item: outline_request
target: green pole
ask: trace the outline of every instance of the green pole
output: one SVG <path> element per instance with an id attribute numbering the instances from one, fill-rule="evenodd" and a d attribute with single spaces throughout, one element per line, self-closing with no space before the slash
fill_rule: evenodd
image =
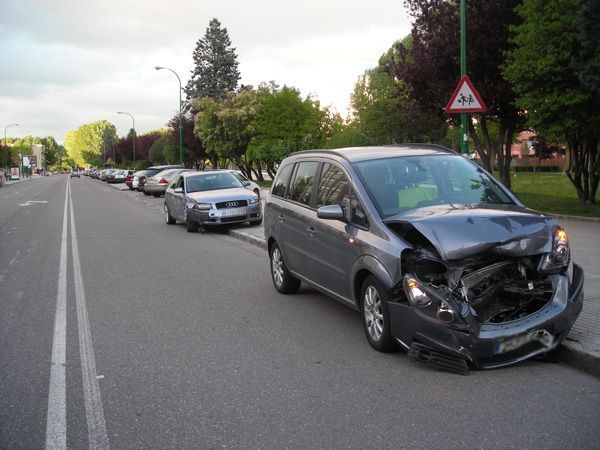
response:
<path id="1" fill-rule="evenodd" d="M 460 53 L 461 73 L 461 77 L 467 75 L 466 46 L 466 0 L 460 0 Z M 466 113 L 461 113 L 461 154 L 468 154 L 468 118 Z"/>

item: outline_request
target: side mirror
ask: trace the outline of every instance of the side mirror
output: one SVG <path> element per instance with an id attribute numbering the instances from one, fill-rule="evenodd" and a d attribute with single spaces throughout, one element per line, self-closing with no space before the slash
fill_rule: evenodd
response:
<path id="1" fill-rule="evenodd" d="M 320 207 L 317 211 L 317 217 L 323 219 L 334 220 L 338 220 L 345 221 L 345 216 L 343 208 L 338 204 L 330 205 Z"/>
<path id="2" fill-rule="evenodd" d="M 177 194 L 183 194 L 183 189 L 182 187 L 178 187 L 174 189 L 174 193 Z"/>
<path id="3" fill-rule="evenodd" d="M 245 187 L 247 187 L 251 186 L 251 182 L 249 181 L 242 181 L 242 185 Z"/>

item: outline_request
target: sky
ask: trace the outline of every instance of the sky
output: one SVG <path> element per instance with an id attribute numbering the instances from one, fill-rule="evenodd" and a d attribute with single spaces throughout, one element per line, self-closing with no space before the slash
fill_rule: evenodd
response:
<path id="1" fill-rule="evenodd" d="M 227 30 L 237 53 L 242 83 L 254 85 L 270 81 L 298 88 L 304 96 L 311 95 L 320 100 L 322 105 L 331 105 L 345 117 L 348 111 L 350 94 L 358 77 L 368 68 L 376 66 L 379 58 L 396 41 L 410 33 L 410 19 L 401 0 L 218 0 L 102 0 L 2 0 L 0 23 L 0 130 L 12 122 L 20 125 L 7 130 L 8 137 L 53 136 L 62 144 L 67 131 L 103 118 L 116 125 L 118 136 L 125 136 L 133 124 L 129 116 L 117 115 L 118 110 L 134 115 L 137 134 L 163 127 L 178 110 L 178 81 L 171 72 L 153 70 L 158 65 L 171 68 L 178 73 L 184 87 L 193 68 L 192 53 L 198 40 L 203 37 L 211 17 L 216 17 Z"/>

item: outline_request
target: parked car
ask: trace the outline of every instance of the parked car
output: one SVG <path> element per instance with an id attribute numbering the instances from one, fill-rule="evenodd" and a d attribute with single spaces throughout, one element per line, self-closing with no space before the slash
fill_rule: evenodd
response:
<path id="1" fill-rule="evenodd" d="M 144 192 L 147 194 L 151 194 L 155 196 L 155 197 L 159 197 L 164 194 L 167 188 L 172 181 L 174 177 L 180 173 L 188 171 L 190 172 L 194 171 L 191 169 L 177 168 L 175 169 L 167 169 L 147 178 L 144 187 Z"/>
<path id="2" fill-rule="evenodd" d="M 469 367 L 494 368 L 515 363 L 556 348 L 567 335 L 583 306 L 583 271 L 579 265 L 570 263 L 569 239 L 557 218 L 532 211 L 483 169 L 448 149 L 429 144 L 299 152 L 287 158 L 281 164 L 265 206 L 265 231 L 274 286 L 280 293 L 295 293 L 304 282 L 360 311 L 367 340 L 378 351 L 392 351 L 398 345 L 407 350 L 410 358 L 464 374 Z"/>
<path id="3" fill-rule="evenodd" d="M 134 171 L 129 169 L 122 169 L 115 171 L 115 172 L 111 180 L 112 183 L 125 183 L 126 181 L 127 176 L 128 176 L 132 175 Z"/>
<path id="4" fill-rule="evenodd" d="M 260 197 L 260 186 L 256 183 L 250 180 L 243 174 L 240 171 L 236 170 L 230 170 L 230 171 L 240 182 L 244 183 L 245 188 L 250 190 L 254 192 L 256 195 Z"/>
<path id="5" fill-rule="evenodd" d="M 111 177 L 112 179 L 112 174 L 115 170 L 116 169 L 109 168 L 101 170 L 99 178 L 102 181 L 108 181 Z"/>
<path id="6" fill-rule="evenodd" d="M 153 166 L 146 169 L 144 174 L 138 176 L 138 191 L 142 192 L 146 195 L 150 195 L 150 193 L 145 191 L 144 186 L 145 188 L 146 178 L 153 176 L 162 171 L 166 169 L 183 168 L 179 165 L 162 165 L 160 166 Z"/>
<path id="7" fill-rule="evenodd" d="M 128 184 L 131 190 L 139 190 L 139 179 L 140 177 L 145 175 L 147 171 L 146 170 L 143 170 L 139 171 L 135 171 L 131 177 L 130 185 Z M 127 184 L 127 180 L 126 178 L 126 182 Z"/>
<path id="8" fill-rule="evenodd" d="M 255 225 L 262 223 L 261 207 L 259 197 L 251 191 L 228 170 L 200 172 L 189 172 L 181 173 L 174 177 L 165 194 L 164 215 L 167 224 L 174 224 L 177 220 L 186 224 L 187 232 L 196 232 L 199 226 L 241 223 L 247 221 Z"/>
<path id="9" fill-rule="evenodd" d="M 81 178 L 81 173 L 78 171 L 71 171 L 70 176 L 70 178 L 75 178 L 73 177 Z"/>

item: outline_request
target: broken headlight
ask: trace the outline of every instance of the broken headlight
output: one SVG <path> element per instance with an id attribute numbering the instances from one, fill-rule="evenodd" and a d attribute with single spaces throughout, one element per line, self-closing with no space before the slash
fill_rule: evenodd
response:
<path id="1" fill-rule="evenodd" d="M 456 325 L 462 328 L 465 324 L 460 317 L 459 312 L 452 304 L 451 299 L 445 298 L 445 293 L 418 280 L 414 275 L 408 274 L 404 276 L 403 287 L 409 302 L 415 310 L 429 318 L 434 319 L 445 324 L 451 324 Z"/>
<path id="2" fill-rule="evenodd" d="M 556 273 L 565 270 L 568 266 L 570 259 L 570 248 L 567 233 L 562 227 L 556 227 L 553 234 L 553 242 L 552 251 L 544 255 L 540 261 L 540 263 L 538 271 L 542 273 Z"/>

